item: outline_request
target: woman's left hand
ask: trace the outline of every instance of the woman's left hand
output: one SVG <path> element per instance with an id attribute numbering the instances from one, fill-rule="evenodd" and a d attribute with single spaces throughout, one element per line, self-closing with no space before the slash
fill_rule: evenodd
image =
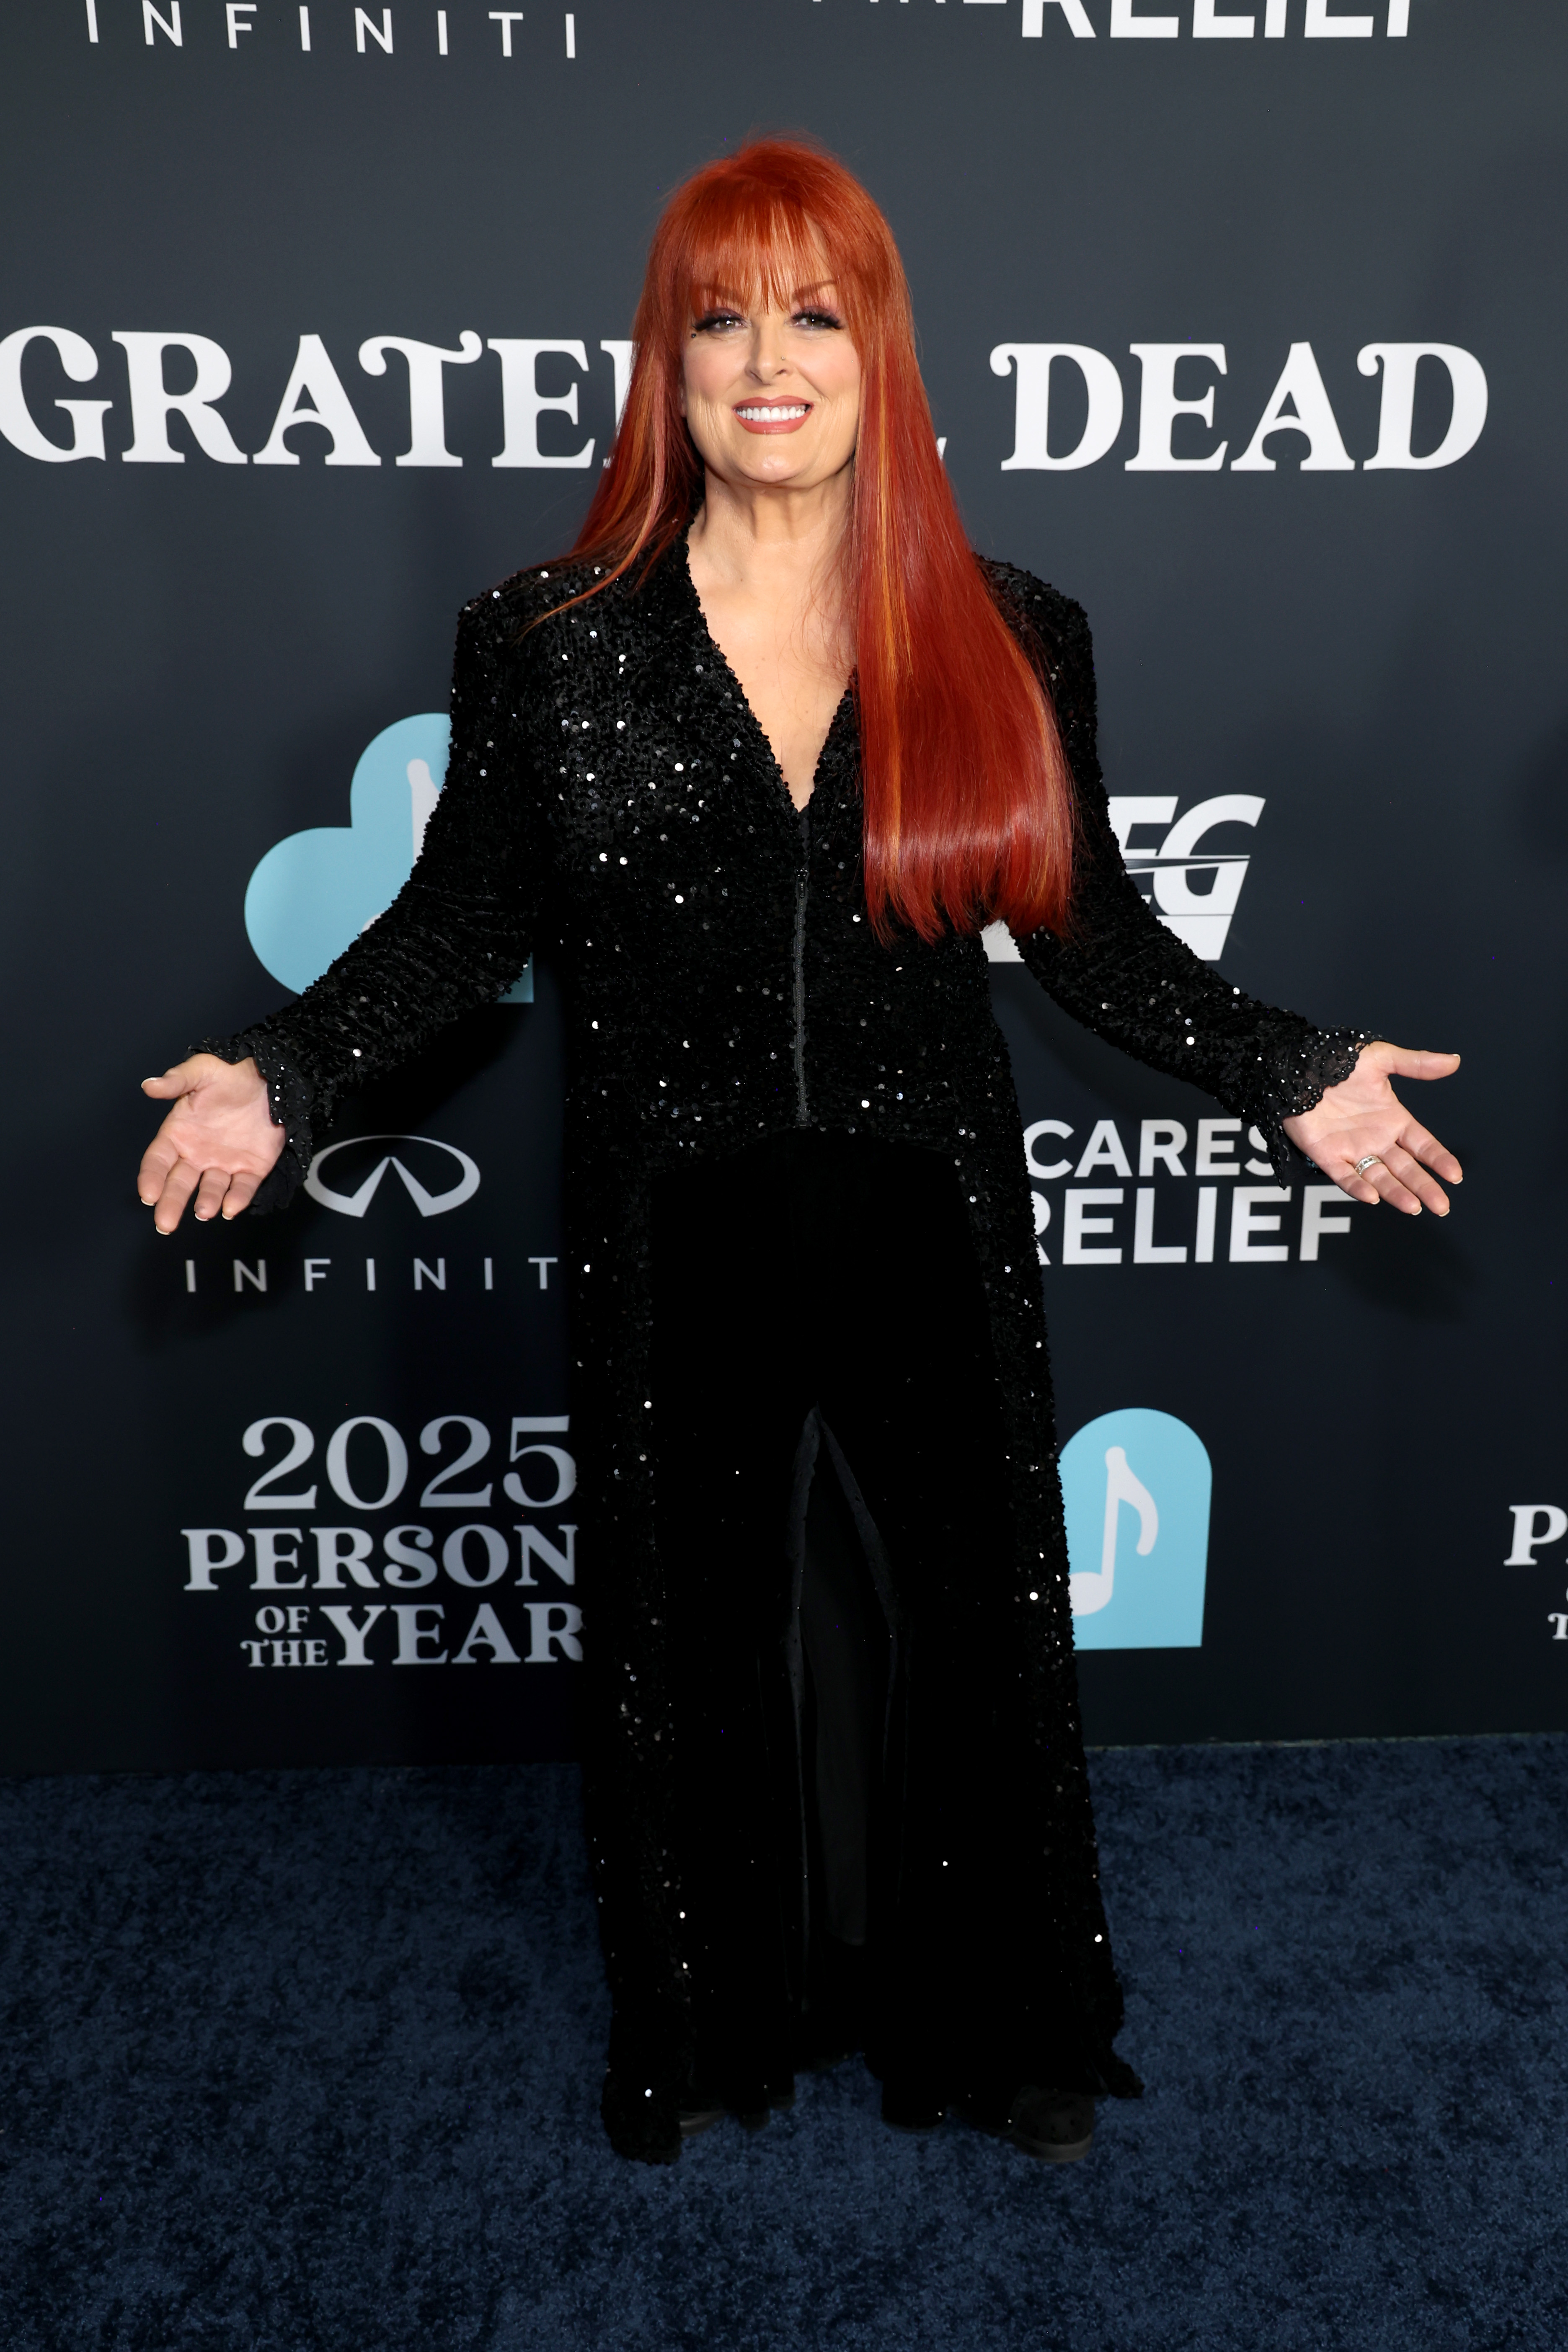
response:
<path id="1" fill-rule="evenodd" d="M 1425 1206 L 1439 1216 L 1447 1215 L 1450 1203 L 1436 1177 L 1454 1186 L 1463 1181 L 1459 1162 L 1402 1106 L 1390 1083 L 1393 1075 L 1425 1080 L 1447 1077 L 1459 1066 L 1459 1055 L 1403 1048 L 1377 1040 L 1363 1049 L 1351 1076 L 1327 1090 L 1311 1111 L 1283 1120 L 1286 1135 L 1327 1176 L 1353 1199 L 1373 1206 L 1381 1200 L 1413 1216 Z"/>

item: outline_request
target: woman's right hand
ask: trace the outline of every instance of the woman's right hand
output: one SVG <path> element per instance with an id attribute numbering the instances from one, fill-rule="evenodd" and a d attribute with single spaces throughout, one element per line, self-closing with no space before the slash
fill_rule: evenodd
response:
<path id="1" fill-rule="evenodd" d="M 238 1216 L 282 1154 L 286 1130 L 271 1120 L 266 1085 L 253 1057 L 233 1066 L 210 1054 L 196 1054 L 157 1077 L 142 1082 L 145 1096 L 174 1103 L 141 1164 L 137 1188 L 142 1203 L 152 1208 L 156 1231 L 172 1234 L 194 1195 L 196 1221 Z"/>

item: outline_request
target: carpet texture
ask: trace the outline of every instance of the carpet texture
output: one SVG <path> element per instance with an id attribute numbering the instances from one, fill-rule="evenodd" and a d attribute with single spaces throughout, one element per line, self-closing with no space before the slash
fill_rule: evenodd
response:
<path id="1" fill-rule="evenodd" d="M 608 2151 L 595 2116 L 605 2020 L 571 1768 L 331 1771 L 0 1782 L 0 2343 L 6 2352 L 1468 2352 L 1568 2346 L 1567 1738 L 1471 1741 L 1106 1752 L 1093 1760 L 1110 1906 L 1130 2003 L 1123 2048 L 1150 2085 L 1141 2105 L 1106 2105 L 1088 2162 L 1057 2170 L 953 2126 L 919 2141 L 887 2132 L 863 2067 L 803 2081 L 798 2106 L 753 2139 L 730 2123 L 689 2146 L 673 2171 L 627 2167 Z"/>

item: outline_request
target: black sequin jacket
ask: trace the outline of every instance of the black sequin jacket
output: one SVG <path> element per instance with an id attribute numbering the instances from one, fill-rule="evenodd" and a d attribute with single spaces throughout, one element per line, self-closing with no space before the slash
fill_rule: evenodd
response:
<path id="1" fill-rule="evenodd" d="M 450 764 L 416 869 L 392 908 L 296 1003 L 217 1051 L 256 1055 L 289 1139 L 261 1207 L 292 1192 L 342 1089 L 405 1056 L 449 1019 L 500 996 L 538 946 L 563 979 L 570 1033 L 566 1178 L 580 1402 L 595 1444 L 584 1481 L 595 1528 L 590 1821 L 616 2019 L 606 2111 L 624 2146 L 669 2124 L 684 2057 L 678 1892 L 668 1884 L 667 1671 L 652 1507 L 658 1458 L 647 1419 L 647 1185 L 662 1171 L 803 1126 L 898 1140 L 951 1159 L 963 1181 L 1004 1391 L 1017 1547 L 1002 1583 L 1037 1604 L 1010 1619 L 1042 1765 L 1037 1788 L 1017 1793 L 1049 1875 L 1055 1983 L 1070 1987 L 1082 2083 L 1100 2090 L 1127 2082 L 1110 2044 L 1121 2013 L 1100 1899 L 1080 1738 L 1041 1299 L 1016 1099 L 978 939 L 879 945 L 865 910 L 855 704 L 847 693 L 832 724 L 804 826 L 739 685 L 708 632 L 679 545 L 637 587 L 623 580 L 565 614 L 553 610 L 594 577 L 566 565 L 522 572 L 465 608 L 456 647 Z M 1349 1073 L 1363 1040 L 1253 1002 L 1200 961 L 1160 923 L 1122 868 L 1097 762 L 1090 635 L 1080 608 L 1025 572 L 993 564 L 991 586 L 1047 677 L 1080 799 L 1084 849 L 1075 943 L 1041 933 L 1020 942 L 1024 962 L 1065 1009 L 1152 1066 L 1194 1082 L 1285 1150 L 1279 1124 Z"/>

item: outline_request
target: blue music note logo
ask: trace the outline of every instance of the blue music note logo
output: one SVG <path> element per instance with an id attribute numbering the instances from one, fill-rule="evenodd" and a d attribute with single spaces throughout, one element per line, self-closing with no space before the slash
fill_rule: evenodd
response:
<path id="1" fill-rule="evenodd" d="M 1083 1649 L 1194 1647 L 1202 1643 L 1212 1470 L 1206 1450 L 1194 1431 L 1176 1417 L 1150 1409 L 1130 1408 L 1099 1417 L 1078 1432 L 1060 1454 L 1076 1646 Z"/>

